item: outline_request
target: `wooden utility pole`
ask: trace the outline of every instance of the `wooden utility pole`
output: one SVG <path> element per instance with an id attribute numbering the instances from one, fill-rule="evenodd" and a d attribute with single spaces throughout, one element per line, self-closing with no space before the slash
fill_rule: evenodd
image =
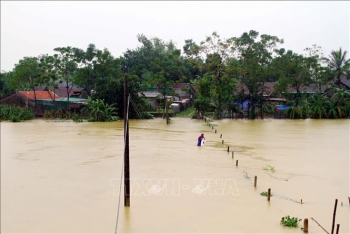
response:
<path id="1" fill-rule="evenodd" d="M 165 105 L 166 119 L 166 123 L 168 126 L 170 121 L 169 120 L 168 105 L 166 95 L 165 97 Z"/>
<path id="2" fill-rule="evenodd" d="M 124 72 L 124 137 L 125 141 L 124 158 L 124 206 L 129 207 L 130 205 L 130 174 L 129 155 L 129 123 L 128 119 L 129 103 L 128 83 L 126 74 Z"/>

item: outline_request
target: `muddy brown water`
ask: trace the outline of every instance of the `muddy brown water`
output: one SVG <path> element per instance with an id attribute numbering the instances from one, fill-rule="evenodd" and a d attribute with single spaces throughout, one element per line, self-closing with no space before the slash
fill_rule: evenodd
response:
<path id="1" fill-rule="evenodd" d="M 170 127 L 161 119 L 130 121 L 131 207 L 125 208 L 121 197 L 117 232 L 122 233 L 301 233 L 302 221 L 297 228 L 287 228 L 280 225 L 281 218 L 288 215 L 302 219 L 309 218 L 309 233 L 326 233 L 310 218 L 313 218 L 330 233 L 335 200 L 338 199 L 336 224 L 340 224 L 340 233 L 349 233 L 349 121 L 345 120 L 224 120 L 212 122 L 214 129 L 203 121 L 180 118 L 173 118 Z M 1 233 L 115 233 L 123 155 L 123 122 L 103 123 L 80 123 L 38 120 L 20 123 L 1 122 Z M 197 137 L 204 132 L 206 139 L 205 146 L 196 147 Z M 269 189 L 273 192 L 270 203 L 260 193 Z M 257 176 L 257 188 L 254 188 L 254 176 Z"/>

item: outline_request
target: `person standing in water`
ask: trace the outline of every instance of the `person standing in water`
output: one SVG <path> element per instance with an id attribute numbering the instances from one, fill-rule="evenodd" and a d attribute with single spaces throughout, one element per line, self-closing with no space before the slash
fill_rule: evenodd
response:
<path id="1" fill-rule="evenodd" d="M 201 146 L 203 142 L 204 143 L 203 141 L 205 140 L 205 138 L 203 132 L 198 138 L 197 146 Z"/>

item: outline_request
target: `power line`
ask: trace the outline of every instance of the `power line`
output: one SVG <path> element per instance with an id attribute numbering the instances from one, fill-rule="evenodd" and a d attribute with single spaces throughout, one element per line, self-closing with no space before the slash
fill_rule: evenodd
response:
<path id="1" fill-rule="evenodd" d="M 138 116 L 141 120 L 145 120 L 148 125 L 153 127 L 156 126 L 156 128 L 160 128 L 159 127 L 162 122 L 161 120 L 160 123 L 156 124 L 156 125 L 151 123 L 146 119 L 143 117 L 142 113 L 136 105 L 134 101 L 131 98 L 130 102 L 131 100 L 131 103 L 135 110 Z M 163 116 L 164 118 L 164 113 Z"/>

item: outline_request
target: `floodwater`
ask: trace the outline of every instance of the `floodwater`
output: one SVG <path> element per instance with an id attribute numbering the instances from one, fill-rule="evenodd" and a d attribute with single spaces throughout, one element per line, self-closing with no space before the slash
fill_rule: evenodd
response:
<path id="1" fill-rule="evenodd" d="M 335 199 L 338 199 L 335 224 L 340 224 L 339 233 L 349 233 L 349 131 L 349 120 L 291 120 L 271 119 L 250 121 L 246 120 L 229 120 L 213 121 L 209 127 L 207 122 L 183 118 L 173 118 L 170 127 L 161 119 L 130 121 L 130 150 L 131 206 L 125 209 L 122 192 L 118 216 L 119 189 L 123 158 L 123 122 L 103 123 L 80 123 L 37 120 L 20 123 L 1 122 L 1 233 L 114 233 L 118 217 L 117 233 L 302 233 L 303 220 L 296 229 L 280 226 L 281 218 L 288 215 L 302 219 L 309 218 L 309 233 L 324 233 L 322 227 L 331 232 Z M 204 132 L 206 139 L 205 146 L 196 147 L 199 134 Z M 267 190 L 271 188 L 272 197 L 269 203 L 260 193 Z M 254 188 L 254 176 L 257 176 L 257 187 Z"/>

